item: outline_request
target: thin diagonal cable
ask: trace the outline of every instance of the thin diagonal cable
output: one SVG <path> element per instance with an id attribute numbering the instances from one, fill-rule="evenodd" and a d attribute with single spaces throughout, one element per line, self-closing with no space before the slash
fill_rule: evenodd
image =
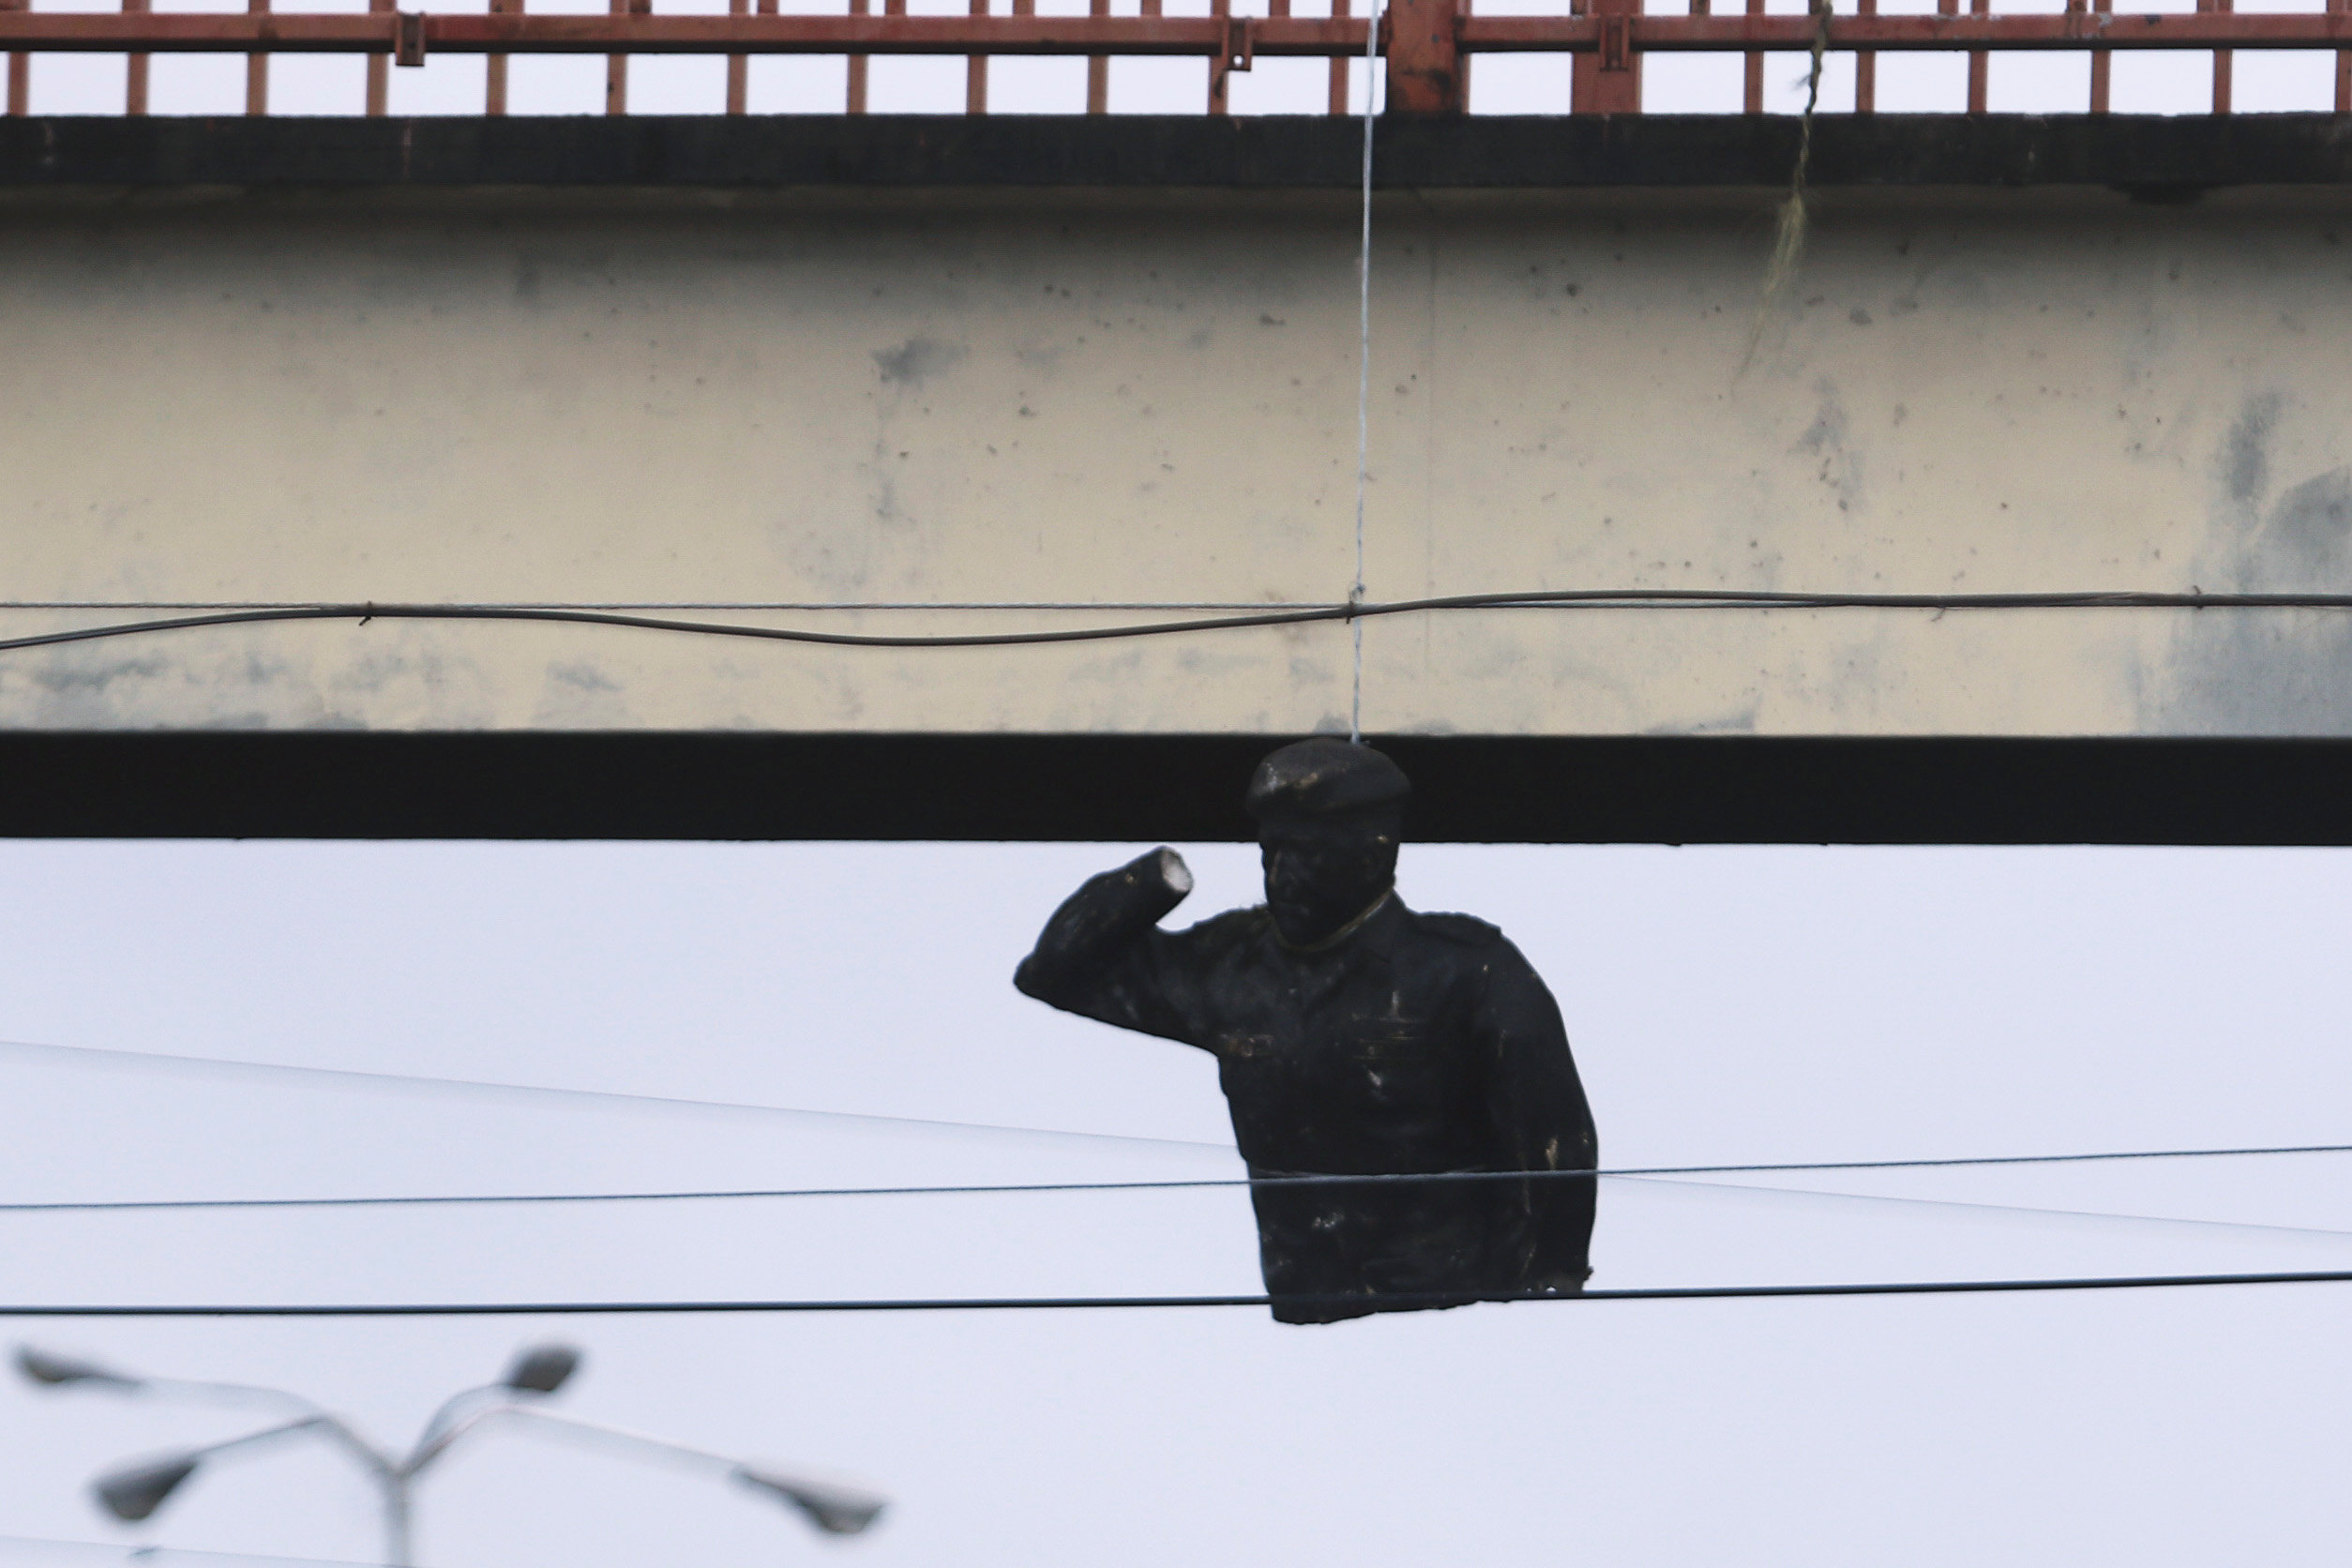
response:
<path id="1" fill-rule="evenodd" d="M 1114 1181 L 542 1193 L 38 1201 L 0 1203 L 0 1213 L 33 1213 L 592 1203 L 1123 1192 L 1605 1179 L 1656 1179 L 1694 1175 L 1974 1168 L 2166 1159 L 2352 1153 L 2352 1144 L 2322 1144 L 1846 1162 L 1820 1162 L 1520 1171 L 1257 1175 L 1244 1177 Z M 1743 1191 L 1806 1193 L 1766 1184 L 1718 1184 Z M 2106 1217 L 2161 1219 L 2165 1216 L 2115 1215 Z M 1936 1199 L 1892 1199 L 1895 1201 L 1941 1202 Z"/>
<path id="2" fill-rule="evenodd" d="M 0 1051 L 95 1061 L 132 1067 L 242 1076 L 277 1076 L 359 1087 L 528 1095 L 569 1101 L 610 1102 L 669 1108 L 772 1115 L 1175 1148 L 1197 1152 L 1237 1153 L 1229 1144 L 1129 1135 L 947 1121 L 543 1085 L 518 1084 L 245 1060 L 188 1056 L 125 1048 L 0 1039 Z M 953 1184 L 850 1188 L 755 1189 L 679 1195 L 715 1197 L 875 1196 L 1004 1191 L 1106 1190 L 1288 1184 L 1522 1180 L 1545 1177 L 1658 1176 L 1922 1168 L 2352 1153 L 2352 1142 L 2286 1145 L 2245 1145 L 2006 1155 L 1585 1168 L 1545 1172 L 1439 1172 L 1395 1175 L 1334 1174 L 1136 1182 Z M 636 1194 L 490 1197 L 478 1201 L 617 1199 Z"/>
<path id="3" fill-rule="evenodd" d="M 688 1190 L 555 1194 L 445 1195 L 334 1198 L 134 1200 L 0 1204 L 0 1212 L 222 1207 L 316 1207 L 479 1203 L 540 1203 L 1104 1191 L 1330 1184 L 1357 1185 L 1402 1182 L 1436 1183 L 1976 1168 L 2151 1160 L 2352 1153 L 2352 1142 L 1866 1160 L 1735 1163 L 1534 1171 L 1468 1171 L 1382 1174 L 1309 1174 L 1138 1181 Z M 0 1040 L 0 1050 L 152 1069 L 284 1078 L 360 1088 L 526 1095 L 570 1101 L 844 1121 L 860 1123 L 1051 1138 L 1237 1154 L 1229 1144 L 1115 1134 L 1009 1126 L 539 1085 L 516 1084 L 162 1053 L 122 1048 Z"/>
<path id="4" fill-rule="evenodd" d="M 242 1077 L 277 1076 L 351 1087 L 535 1096 L 578 1102 L 596 1102 L 677 1109 L 778 1116 L 855 1123 L 1171 1148 L 1231 1153 L 1229 1144 L 1120 1134 L 972 1123 L 543 1085 L 521 1084 L 240 1060 L 207 1058 L 122 1048 L 0 1040 L 0 1051 L 84 1059 L 122 1065 Z"/>
<path id="5" fill-rule="evenodd" d="M 1138 1184 L 1051 1184 L 934 1187 L 792 1189 L 492 1195 L 467 1194 L 372 1197 L 0 1202 L 0 1214 L 58 1214 L 304 1210 L 407 1207 L 630 1203 L 737 1199 L 987 1195 L 1120 1191 L 1286 1184 L 1283 1178 L 1252 1181 Z M 2077 1210 L 1907 1196 L 1838 1192 L 1769 1184 L 1612 1175 L 1600 1178 L 1769 1198 L 1852 1202 L 1969 1211 L 2007 1216 L 2048 1217 L 2352 1240 L 2352 1230 L 2093 1210 Z"/>
<path id="6" fill-rule="evenodd" d="M 2352 1283 L 2352 1270 L 1973 1280 L 1681 1287 L 1588 1289 L 1576 1294 L 1381 1292 L 1378 1296 L 1258 1293 L 1130 1296 L 810 1299 L 513 1303 L 34 1304 L 0 1304 L 0 1319 L 366 1319 L 438 1317 L 780 1315 L 784 1314 L 1186 1309 L 1273 1305 L 1417 1307 L 1484 1302 L 1590 1302 L 1989 1294 Z"/>
<path id="7" fill-rule="evenodd" d="M 1998 1203 L 1908 1196 L 1842 1192 L 1823 1189 L 1785 1187 L 1773 1184 L 1692 1181 L 1660 1177 L 1626 1177 L 1620 1180 L 1708 1191 L 1827 1201 L 1958 1210 L 2010 1216 L 2076 1219 L 2335 1239 L 2352 1239 L 2352 1229 L 2280 1225 L 2254 1222 Z"/>
<path id="8" fill-rule="evenodd" d="M 7 1534 L 0 1534 L 0 1545 L 30 1547 L 53 1551 L 69 1550 L 102 1553 L 146 1561 L 173 1558 L 188 1558 L 221 1561 L 305 1565 L 309 1568 L 384 1568 L 380 1562 L 170 1546 L 140 1542 L 106 1542 Z"/>

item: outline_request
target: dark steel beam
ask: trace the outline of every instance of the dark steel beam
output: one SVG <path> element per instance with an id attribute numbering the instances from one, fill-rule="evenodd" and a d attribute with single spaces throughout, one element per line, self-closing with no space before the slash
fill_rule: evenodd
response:
<path id="1" fill-rule="evenodd" d="M 0 836 L 97 837 L 1200 841 L 1252 837 L 1241 797 L 1256 760 L 1296 735 L 976 734 L 0 732 Z M 2342 740 L 1640 737 L 1374 737 L 1414 780 L 1405 836 L 1414 841 L 2341 845 L 2352 841 L 2352 743 Z"/>

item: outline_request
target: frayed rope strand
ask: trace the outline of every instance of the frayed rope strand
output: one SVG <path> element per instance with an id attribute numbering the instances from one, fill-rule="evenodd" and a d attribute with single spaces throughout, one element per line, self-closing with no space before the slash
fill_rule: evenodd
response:
<path id="1" fill-rule="evenodd" d="M 1810 157 L 1832 11 L 1831 0 L 1811 0 L 1814 24 L 1806 103 L 1801 118 L 1800 146 L 1794 166 L 1789 194 L 1778 209 L 1774 242 L 1740 369 L 1743 375 L 1753 361 L 1772 318 L 1792 286 L 1803 256 L 1808 230 L 1808 180 Z"/>

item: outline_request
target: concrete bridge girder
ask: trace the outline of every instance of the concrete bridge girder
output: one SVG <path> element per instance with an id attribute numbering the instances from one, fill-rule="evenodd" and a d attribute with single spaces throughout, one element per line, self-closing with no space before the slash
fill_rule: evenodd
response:
<path id="1" fill-rule="evenodd" d="M 0 234 L 0 313 L 20 374 L 0 387 L 11 476 L 8 599 L 19 604 L 365 600 L 793 604 L 773 620 L 857 629 L 989 630 L 1151 618 L 1153 611 L 914 607 L 1247 604 L 1341 599 L 1352 571 L 1356 335 L 1352 205 L 1339 193 L 1015 192 L 427 196 L 393 191 L 128 204 L 19 199 Z M 1847 592 L 2352 588 L 2352 393 L 2344 203 L 2336 191 L 2245 193 L 2172 208 L 2095 192 L 1830 192 L 1786 306 L 1758 315 L 1768 196 L 1760 192 L 1418 192 L 1378 204 L 1366 583 L 1374 598 L 1538 588 L 1730 587 Z M 1049 649 L 900 653 L 731 645 L 609 630 L 372 624 L 196 631 L 0 658 L 0 723 L 34 727 L 686 728 L 1200 731 L 1329 729 L 1348 711 L 1349 634 L 1337 626 Z M 1365 628 L 1366 721 L 1386 731 L 2341 735 L 2352 731 L 2339 619 L 2324 613 L 1516 611 L 1409 617 Z M 16 633 L 106 618 L 103 611 L 8 609 Z"/>
<path id="2" fill-rule="evenodd" d="M 1350 127 L 677 124 L 89 126 L 0 124 L 0 438 L 8 470 L 0 637 L 142 617 L 160 607 L 368 601 L 678 606 L 710 619 L 852 631 L 1003 633 L 1343 599 L 1353 571 L 1357 338 Z M 1544 589 L 1750 589 L 1828 592 L 2352 591 L 2350 158 L 2330 125 L 1970 121 L 1952 129 L 1864 118 L 1823 123 L 1812 243 L 1793 291 L 1758 311 L 1771 212 L 1793 142 L 1772 122 L 1462 122 L 1387 128 L 1376 230 L 1365 583 L 1372 598 Z M 1042 833 L 1235 831 L 1184 806 L 1261 739 L 1346 724 L 1350 633 L 1335 624 L 1048 647 L 914 651 L 785 646 L 608 628 L 384 620 L 210 628 L 0 654 L 1 829 L 132 831 Z M 1429 810 L 1451 836 L 2343 837 L 2330 745 L 2352 736 L 2352 619 L 2329 611 L 1510 610 L 1417 614 L 1364 626 L 1364 724 L 1389 737 L 1455 737 L 1414 764 L 1468 793 Z M 320 750 L 372 805 L 330 821 L 286 789 L 251 807 L 228 754 L 202 736 L 416 738 L 409 752 Z M 765 737 L 844 782 L 789 822 L 762 815 L 767 762 L 728 753 L 729 804 L 660 796 L 688 732 Z M 2269 736 L 2305 750 L 2171 753 L 2176 798 L 2108 825 L 2136 764 L 2067 746 L 2198 744 Z M 103 736 L 152 737 L 216 782 L 195 807 L 117 800 L 131 773 Z M 465 805 L 499 776 L 568 782 L 622 756 L 642 801 Z M 915 753 L 987 776 L 986 806 L 945 826 L 935 794 L 867 809 Z M 1181 790 L 1136 815 L 1086 813 L 1142 766 Z M 1872 817 L 1890 787 L 1926 800 L 1962 755 L 1975 773 L 1909 816 Z M 466 733 L 550 744 L 498 755 L 425 741 Z M 1088 761 L 1045 808 L 1033 781 L 1082 754 Z M 1618 805 L 1578 816 L 1595 766 Z M 1485 808 L 1500 767 L 1519 804 Z"/>

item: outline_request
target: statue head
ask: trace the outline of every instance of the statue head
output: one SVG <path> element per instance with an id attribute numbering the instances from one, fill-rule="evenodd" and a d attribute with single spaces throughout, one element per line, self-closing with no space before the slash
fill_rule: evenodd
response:
<path id="1" fill-rule="evenodd" d="M 1372 910 L 1393 887 L 1403 808 L 1410 785 L 1397 766 L 1380 751 L 1332 737 L 1319 737 L 1280 748 L 1259 762 L 1244 801 L 1259 825 L 1268 910 L 1283 942 L 1306 949 L 1329 942 Z"/>

